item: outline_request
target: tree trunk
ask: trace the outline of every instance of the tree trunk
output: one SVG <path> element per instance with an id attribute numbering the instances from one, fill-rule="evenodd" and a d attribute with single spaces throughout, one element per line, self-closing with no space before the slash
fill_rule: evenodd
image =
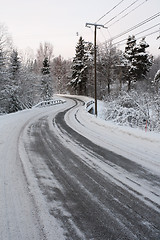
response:
<path id="1" fill-rule="evenodd" d="M 110 86 L 110 80 L 108 80 L 108 94 L 109 96 L 111 91 Z"/>

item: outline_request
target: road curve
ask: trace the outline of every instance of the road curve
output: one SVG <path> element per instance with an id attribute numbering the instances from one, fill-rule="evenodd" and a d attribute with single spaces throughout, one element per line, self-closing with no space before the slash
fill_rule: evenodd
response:
<path id="1" fill-rule="evenodd" d="M 156 240 L 160 240 L 160 212 L 159 193 L 155 190 L 160 188 L 160 177 L 151 173 L 146 169 L 134 162 L 97 145 L 67 124 L 66 115 L 75 110 L 76 113 L 83 102 L 76 99 L 70 100 L 70 106 L 63 110 L 55 114 L 51 111 L 42 117 L 28 125 L 25 138 L 25 149 L 40 190 L 47 203 L 48 212 L 50 216 L 57 220 L 63 230 L 63 235 L 64 239 L 89 239 L 104 240 L 108 239 L 148 240 L 152 239 Z M 78 118 L 78 114 L 75 114 L 75 119 L 78 124 L 83 124 Z M 57 239 L 53 235 L 51 239 Z"/>

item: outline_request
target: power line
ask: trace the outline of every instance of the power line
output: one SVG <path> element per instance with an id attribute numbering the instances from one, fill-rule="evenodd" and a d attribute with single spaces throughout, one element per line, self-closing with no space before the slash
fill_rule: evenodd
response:
<path id="1" fill-rule="evenodd" d="M 155 25 L 142 31 L 138 33 L 134 34 L 136 36 L 141 34 L 154 28 L 158 26 L 160 26 L 160 23 L 159 23 Z M 127 38 L 124 39 L 119 41 L 113 44 L 117 44 L 127 40 Z M 146 36 L 147 36 L 147 35 L 146 34 Z"/>
<path id="2" fill-rule="evenodd" d="M 110 10 L 107 12 L 94 23 L 96 23 L 100 21 L 102 19 L 112 11 L 117 7 L 124 1 L 126 0 L 122 0 Z"/>
<path id="3" fill-rule="evenodd" d="M 128 33 L 133 30 L 135 30 L 135 29 L 140 27 L 145 24 L 151 21 L 160 16 L 160 12 L 158 12 L 158 13 L 152 16 L 138 24 L 123 32 L 110 39 L 109 39 L 108 43 L 109 42 L 118 38 Z"/>
<path id="4" fill-rule="evenodd" d="M 144 36 L 146 37 L 154 34 L 160 31 L 158 30 L 155 31 Z M 143 37 L 139 37 L 138 39 L 137 37 L 137 40 L 141 38 Z"/>
<path id="5" fill-rule="evenodd" d="M 110 25 L 109 24 L 108 28 L 112 26 L 116 23 L 119 22 L 119 21 L 127 16 L 138 8 L 148 1 L 149 0 L 144 0 L 144 2 L 143 2 L 130 11 L 117 20 Z"/>
<path id="6" fill-rule="evenodd" d="M 138 1 L 140 0 L 137 0 L 135 1 L 123 10 L 115 16 L 105 23 L 104 25 L 106 25 L 116 18 L 128 9 L 132 6 Z"/>
<path id="7" fill-rule="evenodd" d="M 113 43 L 113 45 L 123 45 L 122 42 L 126 41 L 128 38 L 124 39 L 115 43 Z M 160 31 L 159 30 L 156 30 L 156 31 L 150 33 L 144 36 L 143 37 L 146 37 L 154 34 Z M 138 39 L 142 38 L 142 36 L 138 38 L 136 38 L 137 41 Z M 135 35 L 138 35 L 138 34 L 135 34 Z M 120 42 L 121 44 L 119 44 Z M 140 33 L 139 33 L 140 34 Z"/>
<path id="8" fill-rule="evenodd" d="M 155 25 L 140 32 L 134 35 L 138 35 L 147 31 L 150 30 L 155 27 L 160 26 L 160 23 L 159 23 Z"/>

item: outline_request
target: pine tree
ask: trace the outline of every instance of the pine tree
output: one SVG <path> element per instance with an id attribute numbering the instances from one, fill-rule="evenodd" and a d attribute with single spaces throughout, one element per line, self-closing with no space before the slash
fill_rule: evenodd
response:
<path id="1" fill-rule="evenodd" d="M 8 94 L 8 107 L 7 111 L 10 112 L 8 113 L 15 112 L 22 109 L 19 99 L 20 97 L 20 91 L 21 93 L 20 87 L 21 89 L 20 82 L 20 65 L 21 65 L 17 50 L 13 50 L 10 57 L 9 67 L 8 72 L 9 70 L 9 82 L 6 90 Z"/>
<path id="2" fill-rule="evenodd" d="M 18 81 L 20 69 L 20 65 L 21 65 L 17 50 L 13 50 L 10 57 L 9 70 L 9 76 L 12 81 L 13 84 L 14 82 L 14 85 L 18 85 Z"/>
<path id="3" fill-rule="evenodd" d="M 128 91 L 130 91 L 131 87 L 131 82 L 136 80 L 135 71 L 135 67 L 133 67 L 132 63 L 134 62 L 134 58 L 136 42 L 135 36 L 133 35 L 134 36 L 129 36 L 126 44 L 124 56 L 127 60 L 128 61 L 126 67 L 127 68 L 126 75 L 126 80 L 128 83 Z"/>
<path id="4" fill-rule="evenodd" d="M 47 57 L 46 56 L 43 62 L 43 66 L 41 71 L 43 75 L 49 75 L 50 73 L 50 67 L 49 62 Z"/>
<path id="5" fill-rule="evenodd" d="M 0 49 L 0 90 L 2 91 L 4 85 L 4 81 L 3 83 L 5 76 L 5 59 L 4 54 L 1 48 Z"/>
<path id="6" fill-rule="evenodd" d="M 72 69 L 72 79 L 70 83 L 70 84 L 74 89 L 78 95 L 86 95 L 86 91 L 87 77 L 87 73 L 86 56 L 85 45 L 84 41 L 81 36 L 79 40 L 79 41 L 76 47 L 76 52 L 75 56 L 73 60 Z"/>
<path id="7" fill-rule="evenodd" d="M 4 54 L 1 48 L 0 49 L 0 112 L 1 112 L 5 111 L 5 107 L 4 106 L 6 101 L 5 100 L 5 86 L 6 72 L 5 59 Z"/>
<path id="8" fill-rule="evenodd" d="M 43 100 L 49 100 L 53 94 L 53 90 L 51 81 L 50 70 L 50 66 L 49 61 L 47 57 L 46 56 L 43 62 L 43 66 L 41 70 L 42 76 L 41 86 L 42 88 L 41 96 Z"/>
<path id="9" fill-rule="evenodd" d="M 145 38 L 142 38 L 142 39 L 139 43 L 135 48 L 134 61 L 131 62 L 133 62 L 133 66 L 135 66 L 135 75 L 137 80 L 141 80 L 145 78 L 147 73 L 148 73 L 150 68 L 152 64 L 152 57 L 147 54 L 149 53 L 146 53 L 146 48 L 147 48 L 150 46 L 146 43 Z"/>
<path id="10" fill-rule="evenodd" d="M 126 46 L 124 55 L 125 57 L 128 61 L 128 67 L 127 65 L 128 70 L 128 74 L 127 78 L 128 84 L 128 92 L 131 88 L 131 82 L 135 81 L 139 81 L 145 78 L 152 64 L 152 57 L 147 54 L 149 53 L 146 53 L 146 48 L 150 47 L 149 46 L 146 42 L 144 37 L 139 43 L 140 44 L 136 44 L 136 41 L 135 36 L 129 36 L 127 42 L 127 46 Z"/>
<path id="11" fill-rule="evenodd" d="M 8 102 L 7 98 L 8 98 L 6 91 L 6 87 L 8 84 L 9 77 L 8 75 L 8 71 L 7 64 L 8 66 L 9 55 L 11 48 L 11 40 L 8 34 L 7 27 L 0 23 L 0 112 L 4 112 L 8 111 L 6 110 Z"/>

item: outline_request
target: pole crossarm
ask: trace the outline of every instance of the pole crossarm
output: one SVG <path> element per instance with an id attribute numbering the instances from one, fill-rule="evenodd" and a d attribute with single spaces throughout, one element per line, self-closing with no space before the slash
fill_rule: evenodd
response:
<path id="1" fill-rule="evenodd" d="M 102 27 L 105 28 L 104 25 L 100 24 L 92 23 L 86 23 L 86 27 L 94 26 L 98 27 Z"/>

